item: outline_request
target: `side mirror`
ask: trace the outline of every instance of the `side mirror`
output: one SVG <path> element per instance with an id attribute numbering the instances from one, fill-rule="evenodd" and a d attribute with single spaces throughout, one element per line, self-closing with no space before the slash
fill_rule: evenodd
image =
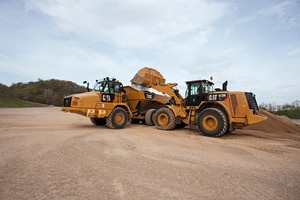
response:
<path id="1" fill-rule="evenodd" d="M 86 86 L 88 93 L 90 91 L 89 86 L 89 82 L 85 81 L 83 81 L 83 84 L 87 84 L 87 86 Z"/>

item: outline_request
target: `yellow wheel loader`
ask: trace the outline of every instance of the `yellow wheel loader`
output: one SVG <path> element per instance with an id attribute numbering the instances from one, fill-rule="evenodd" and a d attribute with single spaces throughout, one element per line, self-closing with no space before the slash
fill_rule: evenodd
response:
<path id="1" fill-rule="evenodd" d="M 227 132 L 231 132 L 238 128 L 239 128 L 265 120 L 267 117 L 258 113 L 259 109 L 254 94 L 250 92 L 239 92 L 227 91 L 227 80 L 223 85 L 223 89 L 213 89 L 213 83 L 207 80 L 186 81 L 187 87 L 184 98 L 180 95 L 178 90 L 176 89 L 177 83 L 165 83 L 165 78 L 156 69 L 145 67 L 138 71 L 131 81 L 134 84 L 153 89 L 166 95 L 169 99 L 169 103 L 155 112 L 153 112 L 152 120 L 157 128 L 163 130 L 171 130 L 177 128 L 181 128 L 187 125 L 197 125 L 201 134 L 208 136 L 217 137 L 221 136 Z"/>

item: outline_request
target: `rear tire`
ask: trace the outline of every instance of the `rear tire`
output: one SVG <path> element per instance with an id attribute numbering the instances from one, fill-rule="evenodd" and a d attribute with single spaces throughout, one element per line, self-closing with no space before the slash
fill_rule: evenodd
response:
<path id="1" fill-rule="evenodd" d="M 168 108 L 160 108 L 154 115 L 154 122 L 156 127 L 161 130 L 171 130 L 175 128 L 176 127 L 176 123 L 175 116 L 173 112 L 173 111 Z"/>
<path id="2" fill-rule="evenodd" d="M 204 110 L 198 115 L 198 127 L 201 133 L 206 136 L 214 137 L 218 137 L 223 135 L 228 129 L 228 121 L 225 115 L 221 110 L 214 108 L 208 108 Z"/>
<path id="3" fill-rule="evenodd" d="M 154 121 L 153 117 L 157 110 L 155 109 L 151 109 L 147 110 L 147 111 L 145 115 L 145 121 L 146 125 L 150 126 L 154 126 L 155 124 L 154 125 Z"/>
<path id="4" fill-rule="evenodd" d="M 129 117 L 125 109 L 120 107 L 116 107 L 107 118 L 106 120 L 106 124 L 109 128 L 116 129 L 120 129 L 124 127 L 127 124 Z"/>
<path id="5" fill-rule="evenodd" d="M 106 120 L 103 118 L 90 118 L 91 121 L 94 125 L 99 126 L 104 126 L 106 124 Z"/>

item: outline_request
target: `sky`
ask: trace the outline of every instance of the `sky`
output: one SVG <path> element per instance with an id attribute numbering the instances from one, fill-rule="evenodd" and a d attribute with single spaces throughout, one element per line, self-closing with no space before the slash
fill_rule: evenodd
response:
<path id="1" fill-rule="evenodd" d="M 284 104 L 300 99 L 300 0 L 141 0 L 5 0 L 0 0 L 0 83 L 9 86 L 14 83 L 53 79 L 70 80 L 82 86 L 85 79 L 93 85 L 96 79 L 101 79 L 105 77 L 115 77 L 125 85 L 130 85 L 130 80 L 140 68 L 146 66 L 154 68 L 161 72 L 167 81 L 178 83 L 179 92 L 183 95 L 186 87 L 185 81 L 191 80 L 208 79 L 212 76 L 216 88 L 221 86 L 224 81 L 228 80 L 228 90 L 254 92 L 259 104 L 266 103 Z"/>

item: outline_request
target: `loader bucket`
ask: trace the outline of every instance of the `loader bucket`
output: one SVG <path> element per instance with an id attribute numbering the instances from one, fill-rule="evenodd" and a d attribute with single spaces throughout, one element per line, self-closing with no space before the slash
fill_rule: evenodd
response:
<path id="1" fill-rule="evenodd" d="M 157 71 L 158 70 L 152 68 L 144 67 L 145 68 L 140 69 L 135 75 L 131 81 L 131 83 L 137 84 L 145 87 L 149 87 L 149 88 L 153 85 L 160 84 L 158 85 L 163 85 L 165 84 L 165 80 L 161 73 Z"/>

